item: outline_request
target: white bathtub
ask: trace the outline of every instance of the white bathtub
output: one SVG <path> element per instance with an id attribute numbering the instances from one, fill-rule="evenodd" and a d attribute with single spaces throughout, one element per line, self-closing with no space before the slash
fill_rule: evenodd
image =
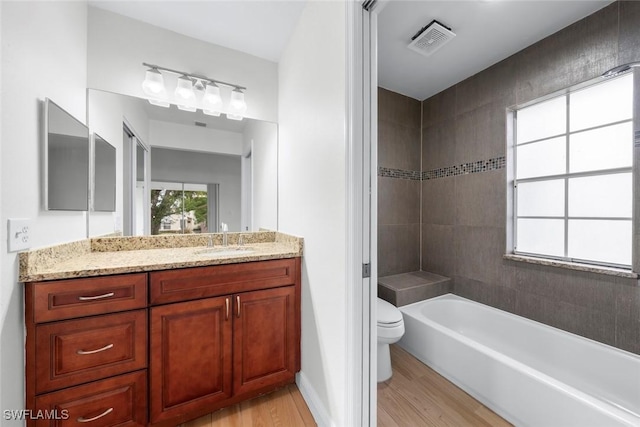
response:
<path id="1" fill-rule="evenodd" d="M 640 356 L 453 295 L 449 294 L 443 296 L 401 307 L 406 331 L 399 344 L 405 349 L 516 426 L 556 427 L 575 426 L 583 427 L 640 426 Z"/>

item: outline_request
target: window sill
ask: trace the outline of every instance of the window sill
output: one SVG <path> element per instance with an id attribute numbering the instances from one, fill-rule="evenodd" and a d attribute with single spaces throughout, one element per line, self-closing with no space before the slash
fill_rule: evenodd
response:
<path id="1" fill-rule="evenodd" d="M 547 259 L 511 254 L 506 254 L 502 257 L 507 260 L 547 266 L 556 267 L 572 270 L 588 272 L 625 278 L 638 279 L 638 274 L 632 271 L 608 267 L 590 265 L 586 264 L 574 263 L 563 261 Z"/>

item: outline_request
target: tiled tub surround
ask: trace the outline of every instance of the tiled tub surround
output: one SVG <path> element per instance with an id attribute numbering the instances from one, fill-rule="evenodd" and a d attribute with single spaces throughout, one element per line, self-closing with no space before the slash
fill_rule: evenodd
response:
<path id="1" fill-rule="evenodd" d="M 640 287 L 637 279 L 619 277 L 542 265 L 535 265 L 505 259 L 507 210 L 506 189 L 506 167 L 480 173 L 456 174 L 421 181 L 422 201 L 421 269 L 452 278 L 455 294 L 629 351 L 640 354 Z M 506 108 L 516 104 L 526 102 L 593 78 L 619 64 L 640 60 L 640 1 L 616 2 L 487 69 L 422 102 L 422 171 L 447 170 L 448 166 L 473 163 L 481 159 L 506 158 Z"/>
<path id="2" fill-rule="evenodd" d="M 640 288 L 636 279 L 608 276 L 586 271 L 573 271 L 547 265 L 535 265 L 504 259 L 506 243 L 506 109 L 515 104 L 525 102 L 590 79 L 619 64 L 640 60 L 640 2 L 623 1 L 615 3 L 468 79 L 426 100 L 418 108 L 413 99 L 379 89 L 379 239 L 379 276 L 422 270 L 453 278 L 454 293 L 575 333 L 640 354 Z M 421 110 L 421 133 L 415 136 L 416 110 Z M 416 244 L 414 235 L 421 232 L 420 242 Z"/>
<path id="3" fill-rule="evenodd" d="M 252 233 L 228 233 L 228 247 L 222 246 L 222 233 L 210 234 L 124 237 L 111 237 L 95 238 L 19 253 L 20 266 L 19 279 L 23 282 L 50 280 L 169 269 L 299 257 L 303 251 L 303 239 L 278 232 L 256 232 Z M 226 255 L 222 256 L 206 253 L 212 249 L 217 250 L 230 249 L 244 249 L 252 252 Z M 239 235 L 242 234 L 244 246 L 237 245 Z M 210 235 L 214 244 L 213 248 L 208 247 Z"/>
<path id="4" fill-rule="evenodd" d="M 378 276 L 384 276 L 420 270 L 420 197 L 421 163 L 420 153 L 421 149 L 421 106 L 419 101 L 379 87 L 378 94 L 378 190 L 379 195 L 378 212 Z"/>

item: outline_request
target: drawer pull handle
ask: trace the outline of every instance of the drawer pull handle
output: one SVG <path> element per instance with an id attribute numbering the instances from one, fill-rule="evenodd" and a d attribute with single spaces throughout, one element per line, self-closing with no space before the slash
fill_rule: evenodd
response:
<path id="1" fill-rule="evenodd" d="M 100 295 L 87 297 L 83 296 L 79 296 L 78 299 L 81 301 L 87 301 L 96 300 L 113 297 L 115 294 L 114 292 L 110 292 L 105 294 Z"/>
<path id="2" fill-rule="evenodd" d="M 81 417 L 77 418 L 77 422 L 82 423 L 92 422 L 105 416 L 112 412 L 114 408 L 112 407 L 110 408 L 109 408 L 101 414 L 91 418 L 87 418 Z"/>
<path id="3" fill-rule="evenodd" d="M 241 307 L 240 296 L 236 296 L 237 306 L 237 316 L 239 319 L 241 311 Z"/>
<path id="4" fill-rule="evenodd" d="M 87 351 L 81 350 L 77 350 L 77 354 L 82 355 L 87 355 L 94 354 L 100 352 L 105 351 L 114 347 L 114 344 L 109 344 L 101 348 L 94 350 Z"/>
<path id="5" fill-rule="evenodd" d="M 225 301 L 226 307 L 226 311 L 225 320 L 228 320 L 229 318 L 230 298 L 226 298 Z"/>

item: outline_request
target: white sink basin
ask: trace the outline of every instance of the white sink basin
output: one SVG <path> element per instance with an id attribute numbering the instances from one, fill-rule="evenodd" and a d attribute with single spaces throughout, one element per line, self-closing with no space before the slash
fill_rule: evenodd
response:
<path id="1" fill-rule="evenodd" d="M 249 254 L 255 251 L 251 248 L 241 248 L 218 247 L 216 248 L 212 248 L 201 250 L 196 252 L 196 254 L 216 257 L 219 256 L 233 256 Z"/>

